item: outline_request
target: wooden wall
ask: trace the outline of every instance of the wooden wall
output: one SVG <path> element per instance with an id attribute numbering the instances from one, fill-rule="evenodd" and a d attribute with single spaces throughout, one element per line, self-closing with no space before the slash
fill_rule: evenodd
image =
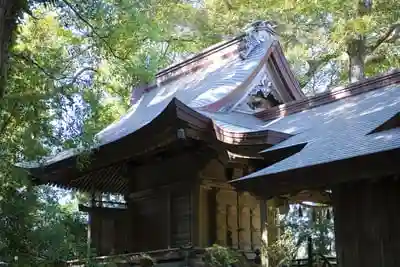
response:
<path id="1" fill-rule="evenodd" d="M 127 211 L 126 209 L 108 208 L 88 208 L 90 217 L 92 245 L 96 250 L 97 255 L 119 254 L 129 252 L 130 242 L 128 231 L 130 230 Z"/>
<path id="2" fill-rule="evenodd" d="M 167 205 L 166 196 L 158 194 L 156 195 L 151 195 L 141 199 L 137 199 L 128 203 L 129 216 L 132 223 L 131 227 L 132 231 L 132 252 L 142 251 L 155 250 L 167 247 L 167 234 L 166 229 L 167 227 L 165 219 L 167 212 Z"/>
<path id="3" fill-rule="evenodd" d="M 139 252 L 184 246 L 193 241 L 193 228 L 195 216 L 193 216 L 193 185 L 187 184 L 177 184 L 166 187 L 156 191 L 150 191 L 140 195 L 140 197 L 135 197 L 127 202 L 127 209 L 107 208 L 103 207 L 85 208 L 89 213 L 90 219 L 91 243 L 93 248 L 95 248 L 97 255 L 102 255 L 119 254 L 131 252 Z"/>
<path id="4" fill-rule="evenodd" d="M 399 229 L 400 221 L 400 180 L 395 176 L 372 180 L 363 180 L 339 184 L 332 188 L 334 214 L 335 218 L 335 227 L 336 249 L 339 265 L 345 267 L 394 267 L 400 266 L 400 233 Z"/>
<path id="5" fill-rule="evenodd" d="M 150 191 L 145 195 L 138 198 L 133 198 L 128 204 L 129 216 L 131 217 L 133 234 L 132 235 L 132 252 L 153 250 L 179 247 L 192 242 L 192 211 L 193 209 L 192 204 L 193 186 L 189 183 L 178 184 L 167 186 L 156 191 Z"/>
<path id="6" fill-rule="evenodd" d="M 109 254 L 114 249 L 114 253 L 137 252 L 180 247 L 190 243 L 197 247 L 208 247 L 214 243 L 244 250 L 253 250 L 260 247 L 261 241 L 260 205 L 258 200 L 248 193 L 238 193 L 233 187 L 229 185 L 225 166 L 217 160 L 211 160 L 202 168 L 181 171 L 168 172 L 167 165 L 162 164 L 161 169 L 165 168 L 164 183 L 170 175 L 184 175 L 180 178 L 175 177 L 169 184 L 150 185 L 144 183 L 144 170 L 140 171 L 141 179 L 133 179 L 131 194 L 126 198 L 128 210 L 111 213 L 99 213 L 93 223 L 93 244 L 100 249 L 102 255 Z M 237 168 L 231 173 L 235 178 L 243 175 L 241 168 Z M 161 175 L 160 170 L 148 172 L 149 176 Z M 194 166 L 188 165 L 185 169 Z M 98 226 L 99 222 L 103 226 Z"/>
<path id="7" fill-rule="evenodd" d="M 228 184 L 224 166 L 220 163 L 216 161 L 212 161 L 200 174 L 200 181 L 201 179 L 199 198 L 199 245 L 203 247 L 212 245 L 214 243 L 244 250 L 253 250 L 261 247 L 261 226 L 259 201 L 253 196 L 246 192 L 242 193 L 237 192 L 233 187 Z M 240 168 L 233 171 L 234 178 L 242 176 Z"/>
<path id="8" fill-rule="evenodd" d="M 252 196 L 247 193 L 238 193 L 233 189 L 214 184 L 214 185 L 207 184 L 200 187 L 199 215 L 200 246 L 205 247 L 214 244 L 218 244 L 244 250 L 253 250 L 260 247 L 261 243 L 260 220 L 260 209 L 259 202 Z"/>

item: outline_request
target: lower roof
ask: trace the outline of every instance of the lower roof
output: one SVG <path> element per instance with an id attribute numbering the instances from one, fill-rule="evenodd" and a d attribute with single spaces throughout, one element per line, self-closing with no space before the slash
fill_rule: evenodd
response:
<path id="1" fill-rule="evenodd" d="M 271 165 L 233 182 L 235 186 L 250 191 L 274 193 L 290 193 L 289 191 L 302 189 L 306 186 L 328 186 L 336 181 L 316 172 L 327 170 L 327 166 L 340 166 L 334 164 L 352 161 L 359 164 L 359 158 L 368 156 L 371 164 L 378 159 L 377 155 L 391 155 L 400 148 L 400 131 L 392 119 L 400 112 L 400 70 L 385 76 L 368 80 L 355 85 L 350 85 L 343 90 L 330 92 L 312 98 L 283 105 L 275 109 L 282 116 L 260 117 L 232 112 L 211 112 L 196 110 L 173 97 L 148 121 L 144 122 L 139 129 L 130 130 L 117 140 L 110 140 L 94 150 L 94 158 L 91 162 L 89 168 L 83 171 L 76 168 L 77 155 L 69 154 L 52 159 L 44 166 L 21 166 L 41 182 L 57 184 L 69 188 L 89 190 L 96 184 L 99 190 L 110 192 L 121 192 L 126 189 L 126 180 L 122 175 L 125 162 L 136 155 L 156 150 L 161 146 L 167 146 L 179 139 L 178 132 L 182 129 L 188 129 L 188 138 L 205 141 L 212 145 L 224 144 L 232 148 L 245 145 L 257 147 L 261 144 L 273 147 L 261 153 Z M 338 170 L 330 168 L 330 175 L 336 175 Z M 339 165 L 343 168 L 352 168 L 348 165 Z M 282 179 L 283 183 L 277 183 L 277 179 Z"/>
<path id="2" fill-rule="evenodd" d="M 316 169 L 320 171 L 328 170 L 327 165 L 336 166 L 340 162 L 358 162 L 361 157 L 392 155 L 389 166 L 396 165 L 393 161 L 393 152 L 400 149 L 400 129 L 397 123 L 400 109 L 400 71 L 390 74 L 391 83 L 385 87 L 371 89 L 361 93 L 308 109 L 304 109 L 286 116 L 275 118 L 265 122 L 265 129 L 280 131 L 289 133 L 294 136 L 260 153 L 266 158 L 281 156 L 281 160 L 269 166 L 233 182 L 234 186 L 247 190 L 256 189 L 266 194 L 287 193 L 291 190 L 304 189 L 305 186 L 328 186 L 336 182 L 342 181 L 341 177 L 331 180 L 325 179 L 326 173 L 315 173 Z M 307 174 L 308 178 L 300 177 L 299 170 L 308 170 Z M 360 169 L 361 166 L 344 165 L 340 168 L 349 168 Z M 335 176 L 340 174 L 341 169 L 329 169 Z M 314 183 L 307 182 L 301 183 L 300 179 L 310 179 Z M 373 131 L 380 128 L 384 130 Z"/>
<path id="3" fill-rule="evenodd" d="M 174 97 L 161 113 L 143 127 L 119 139 L 92 149 L 89 162 L 84 167 L 78 164 L 81 158 L 79 154 L 67 154 L 67 157 L 61 156 L 41 164 L 19 164 L 19 166 L 27 171 L 32 178 L 40 184 L 47 184 L 57 185 L 64 188 L 73 188 L 85 191 L 98 191 L 116 193 L 126 193 L 127 189 L 126 165 L 137 164 L 138 161 L 142 162 L 144 158 L 151 158 L 146 160 L 150 162 L 152 157 L 165 150 L 172 149 L 181 143 L 193 141 L 201 142 L 216 149 L 230 149 L 235 150 L 241 148 L 256 148 L 255 154 L 260 149 L 276 144 L 290 137 L 292 135 L 265 129 L 250 129 L 233 124 L 217 122 L 213 118 L 192 109 Z"/>

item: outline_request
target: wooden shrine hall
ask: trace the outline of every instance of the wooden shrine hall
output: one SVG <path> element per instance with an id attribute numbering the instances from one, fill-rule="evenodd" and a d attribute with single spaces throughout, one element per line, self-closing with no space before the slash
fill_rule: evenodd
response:
<path id="1" fill-rule="evenodd" d="M 37 184 L 48 184 L 93 194 L 92 204 L 82 208 L 89 213 L 92 245 L 102 255 L 144 251 L 179 247 L 188 244 L 198 247 L 206 247 L 215 243 L 249 251 L 259 248 L 266 223 L 273 226 L 278 206 L 284 210 L 289 203 L 307 201 L 330 203 L 334 206 L 337 250 L 340 266 L 400 266 L 396 254 L 400 253 L 400 231 L 397 226 L 400 222 L 399 150 L 400 146 L 400 71 L 395 71 L 309 98 L 303 94 L 284 56 L 277 36 L 268 22 L 260 21 L 252 24 L 245 33 L 229 41 L 219 43 L 182 62 L 159 72 L 152 84 L 135 88 L 132 92 L 131 107 L 126 115 L 97 134 L 98 141 L 91 151 L 89 163 L 82 167 L 77 165 L 80 155 L 78 150 L 70 150 L 47 159 L 42 163 L 19 163 L 19 167 L 25 169 Z M 101 194 L 114 194 L 124 196 L 124 206 L 110 208 L 101 201 Z M 268 229 L 268 235 L 273 236 L 279 226 Z M 267 209 L 269 199 L 274 199 L 274 209 Z"/>

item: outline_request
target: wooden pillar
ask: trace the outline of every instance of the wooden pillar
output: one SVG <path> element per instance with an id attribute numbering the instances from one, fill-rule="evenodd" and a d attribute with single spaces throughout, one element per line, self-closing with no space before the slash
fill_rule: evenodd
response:
<path id="1" fill-rule="evenodd" d="M 196 182 L 191 185 L 190 184 L 191 190 L 190 189 L 191 215 L 191 244 L 198 247 L 200 244 L 200 235 L 199 237 L 200 231 L 199 222 L 200 214 L 199 216 L 200 206 L 199 202 L 200 190 L 200 183 Z"/>
<path id="2" fill-rule="evenodd" d="M 279 238 L 280 234 L 280 229 L 278 219 L 279 219 L 278 214 L 279 214 L 277 205 L 277 201 L 275 199 L 271 199 L 267 201 L 267 215 L 268 235 L 268 244 L 272 244 L 276 242 Z"/>
<path id="3" fill-rule="evenodd" d="M 87 258 L 89 262 L 91 257 L 92 251 L 92 229 L 93 229 L 92 225 L 94 221 L 93 218 L 94 215 L 92 210 L 92 212 L 88 212 L 87 238 Z M 90 205 L 92 209 L 95 207 L 95 194 L 94 189 L 91 194 Z"/>
<path id="4" fill-rule="evenodd" d="M 207 197 L 208 207 L 208 246 L 212 246 L 212 245 L 217 243 L 217 227 L 217 211 L 218 213 L 217 204 L 217 195 L 218 189 L 214 187 L 213 187 L 206 193 L 208 193 Z"/>
<path id="5" fill-rule="evenodd" d="M 166 193 L 166 210 L 167 208 L 166 215 L 167 215 L 166 222 L 167 240 L 168 249 L 172 247 L 172 225 L 171 206 L 171 189 L 169 186 Z"/>
<path id="6" fill-rule="evenodd" d="M 138 238 L 137 234 L 138 230 L 140 231 L 141 224 L 140 221 L 138 223 L 138 219 L 136 216 L 136 211 L 135 202 L 132 196 L 132 194 L 135 190 L 135 183 L 134 174 L 129 172 L 126 176 L 127 181 L 128 185 L 128 191 L 126 196 L 125 199 L 127 207 L 127 217 L 126 215 L 127 226 L 126 233 L 129 237 L 127 246 L 126 250 L 130 252 L 132 252 L 136 251 L 137 247 L 137 238 Z"/>
<path id="7" fill-rule="evenodd" d="M 261 230 L 261 237 L 263 246 L 268 246 L 274 244 L 279 238 L 280 234 L 280 230 L 278 222 L 278 212 L 277 203 L 275 199 L 271 199 L 267 200 L 260 200 L 260 208 Z M 262 266 L 267 267 L 271 265 L 271 263 L 269 263 L 267 255 L 263 251 L 262 258 Z"/>
<path id="8" fill-rule="evenodd" d="M 87 234 L 87 258 L 89 259 L 91 256 L 91 242 L 92 238 L 91 236 L 92 232 L 92 228 L 91 226 L 92 220 L 90 212 L 88 214 Z"/>
<path id="9" fill-rule="evenodd" d="M 373 182 L 368 180 L 346 183 L 333 187 L 332 192 L 335 224 L 336 248 L 338 260 L 341 267 L 391 267 L 400 266 L 400 182 L 393 178 L 384 178 Z"/>
<path id="10" fill-rule="evenodd" d="M 310 235 L 307 240 L 308 241 L 307 244 L 307 252 L 308 258 L 307 267 L 313 267 L 313 243 L 312 238 Z"/>
<path id="11" fill-rule="evenodd" d="M 261 228 L 260 230 L 262 247 L 263 247 L 268 244 L 268 240 L 267 221 L 267 205 L 266 200 L 261 199 L 259 203 L 260 203 L 260 224 Z M 268 261 L 268 259 L 264 249 L 262 249 L 261 254 L 261 259 L 262 265 L 263 267 L 267 267 L 269 266 Z"/>

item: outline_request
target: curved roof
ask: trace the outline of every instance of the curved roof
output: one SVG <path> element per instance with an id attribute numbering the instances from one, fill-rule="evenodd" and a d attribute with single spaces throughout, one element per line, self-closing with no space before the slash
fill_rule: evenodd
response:
<path id="1" fill-rule="evenodd" d="M 121 138 L 137 130 L 150 122 L 161 113 L 174 97 L 189 107 L 195 110 L 206 110 L 207 106 L 220 100 L 233 92 L 243 84 L 262 63 L 268 49 L 273 42 L 267 41 L 263 45 L 254 50 L 248 59 L 242 60 L 237 56 L 233 56 L 225 59 L 221 58 L 215 61 L 207 67 L 190 73 L 178 79 L 144 92 L 137 99 L 126 115 L 97 134 L 97 138 L 101 144 L 108 143 Z"/>
<path id="2" fill-rule="evenodd" d="M 240 57 L 240 38 L 220 44 L 185 63 L 163 71 L 156 77 L 156 81 L 150 86 L 135 89 L 132 99 L 132 106 L 127 113 L 119 120 L 108 126 L 96 135 L 98 142 L 91 152 L 90 164 L 82 168 L 76 167 L 81 150 L 71 150 L 60 153 L 54 157 L 48 158 L 41 162 L 21 163 L 17 165 L 26 170 L 41 183 L 54 183 L 68 187 L 83 188 L 88 191 L 90 186 L 89 178 L 85 180 L 87 176 L 100 176 L 100 172 L 110 169 L 109 174 L 119 172 L 124 162 L 138 155 L 144 154 L 177 141 L 183 133 L 185 137 L 212 143 L 221 143 L 225 145 L 240 145 L 244 146 L 273 145 L 289 138 L 290 134 L 262 128 L 263 121 L 250 114 L 243 114 L 230 108 L 246 97 L 253 86 L 260 82 L 261 78 L 270 75 L 266 69 L 266 64 L 272 52 L 277 50 L 279 44 L 273 35 L 268 35 L 254 47 L 245 59 Z M 120 192 L 125 185 L 117 186 L 114 182 L 114 188 L 109 189 L 113 192 Z M 102 191 L 107 181 L 96 187 Z M 119 177 L 121 184 L 123 179 Z"/>

